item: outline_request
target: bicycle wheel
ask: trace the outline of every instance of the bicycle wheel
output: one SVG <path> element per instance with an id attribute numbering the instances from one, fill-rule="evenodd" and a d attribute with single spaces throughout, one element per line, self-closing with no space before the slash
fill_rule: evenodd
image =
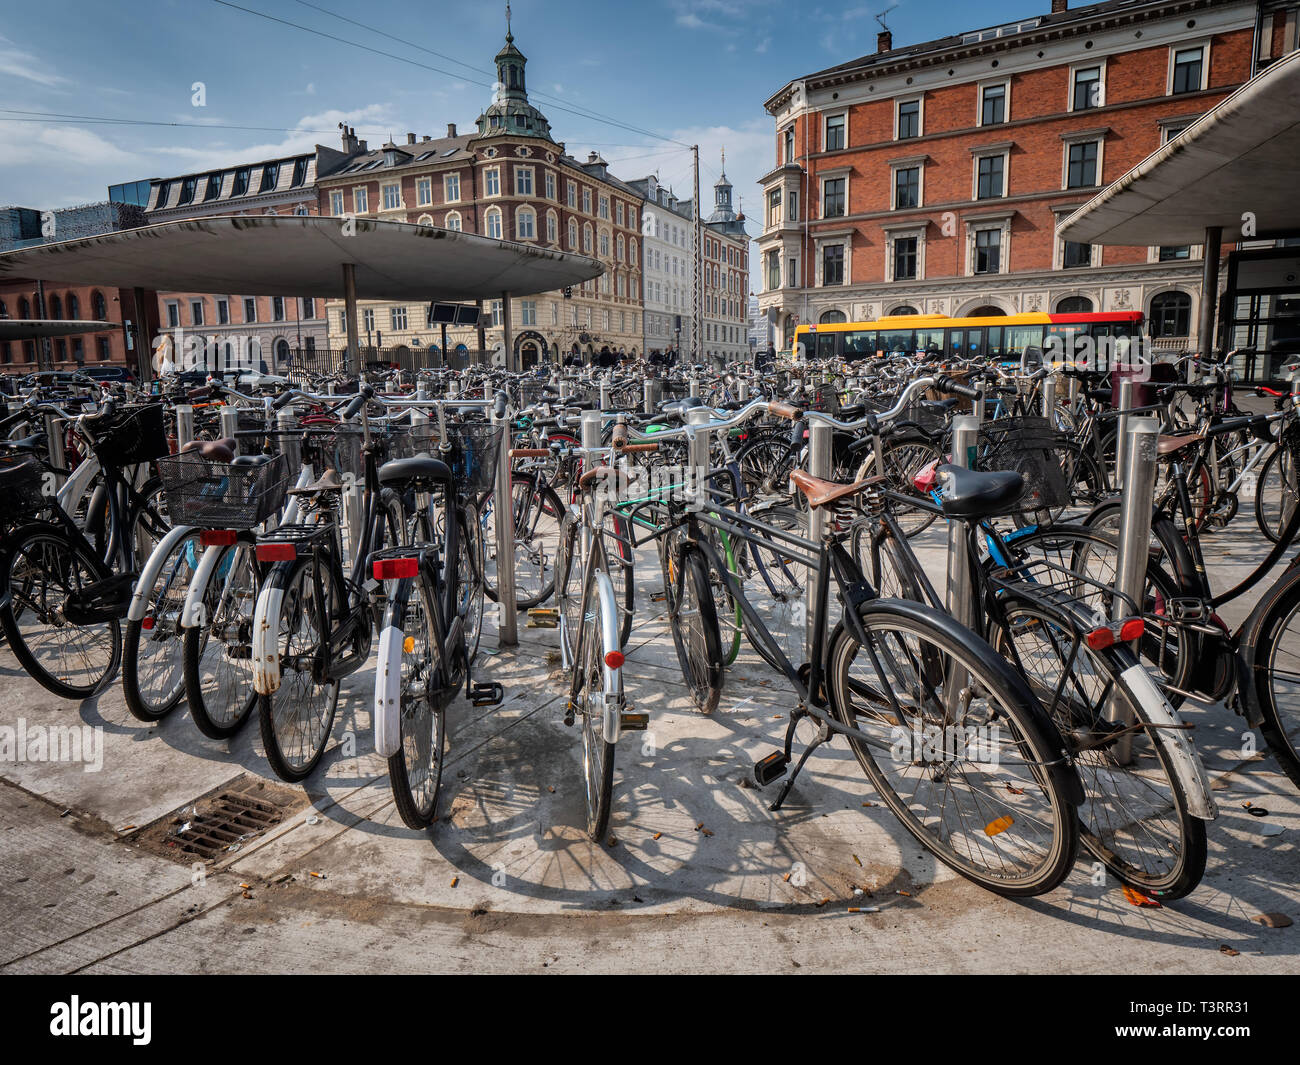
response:
<path id="1" fill-rule="evenodd" d="M 600 532 L 608 565 L 607 573 L 613 587 L 620 621 L 619 634 L 620 646 L 625 645 L 629 638 L 634 617 L 635 578 L 631 525 L 623 515 L 615 513 L 609 516 L 608 523 Z"/>
<path id="2" fill-rule="evenodd" d="M 877 472 L 874 452 L 870 452 L 858 471 L 856 479 L 862 479 L 882 472 L 887 479 L 889 490 L 902 495 L 920 496 L 912 481 L 914 476 L 926 466 L 942 456 L 940 448 L 925 438 L 912 436 L 891 439 L 883 444 L 881 470 Z M 906 536 L 912 537 L 927 529 L 937 516 L 935 511 L 907 505 L 896 501 L 892 505 L 895 519 Z"/>
<path id="3" fill-rule="evenodd" d="M 346 592 L 339 584 L 327 558 L 310 555 L 297 561 L 288 570 L 273 577 L 283 590 L 278 633 L 281 670 L 280 687 L 272 694 L 259 696 L 259 721 L 262 740 L 270 766 L 281 779 L 296 783 L 310 774 L 319 762 L 329 738 L 339 694 L 339 682 L 321 682 L 315 672 L 323 643 L 330 639 L 333 621 L 347 611 Z"/>
<path id="4" fill-rule="evenodd" d="M 458 527 L 458 569 L 457 582 L 459 595 L 457 609 L 464 622 L 464 638 L 467 661 L 473 662 L 477 652 L 482 630 L 485 590 L 479 561 L 482 557 L 481 547 L 474 538 L 482 528 L 481 524 L 462 512 L 457 515 Z"/>
<path id="5" fill-rule="evenodd" d="M 252 637 L 255 612 L 261 582 L 253 544 L 239 543 L 223 549 L 203 594 L 205 624 L 186 629 L 183 649 L 185 691 L 193 722 L 205 736 L 221 740 L 233 735 L 245 724 L 258 698 L 253 685 Z"/>
<path id="6" fill-rule="evenodd" d="M 732 594 L 728 583 L 717 567 L 709 563 L 709 581 L 717 615 L 723 666 L 731 665 L 736 660 L 742 641 L 744 621 L 743 612 L 739 602 Z M 730 536 L 722 530 L 706 526 L 701 531 L 709 542 L 722 565 L 743 585 L 741 562 L 737 559 Z"/>
<path id="7" fill-rule="evenodd" d="M 912 570 L 907 554 L 887 526 L 874 526 L 868 519 L 859 519 L 854 525 L 851 535 L 852 554 L 863 573 L 876 589 L 878 597 L 906 599 L 917 602 L 925 602 L 921 586 Z"/>
<path id="8" fill-rule="evenodd" d="M 1261 729 L 1282 770 L 1296 786 L 1300 788 L 1300 571 L 1293 571 L 1284 575 L 1263 597 L 1243 630 L 1240 643 L 1249 665 L 1250 687 L 1244 694 L 1253 701 L 1263 718 Z"/>
<path id="9" fill-rule="evenodd" d="M 557 606 L 563 621 L 561 637 L 565 660 L 570 663 L 574 661 L 578 638 L 581 631 L 583 580 L 583 560 L 580 556 L 580 532 L 577 517 L 569 513 L 562 524 L 557 559 Z"/>
<path id="10" fill-rule="evenodd" d="M 1294 453 L 1288 447 L 1279 447 L 1266 460 L 1258 475 L 1254 505 L 1255 519 L 1260 529 L 1270 542 L 1276 543 L 1294 514 L 1300 489 Z"/>
<path id="11" fill-rule="evenodd" d="M 59 697 L 72 700 L 85 699 L 105 689 L 113 678 L 122 658 L 122 635 L 119 619 L 81 626 L 69 623 L 63 612 L 68 597 L 105 577 L 97 558 L 72 542 L 61 528 L 44 524 L 23 525 L 7 538 L 7 548 L 0 560 L 0 581 L 6 582 L 9 594 L 0 610 L 0 624 L 18 661 L 34 680 Z"/>
<path id="12" fill-rule="evenodd" d="M 707 714 L 716 708 L 722 691 L 722 655 L 716 610 L 705 556 L 696 547 L 685 542 L 681 533 L 664 535 L 661 558 L 669 624 L 683 677 L 699 710 Z"/>
<path id="13" fill-rule="evenodd" d="M 434 588 L 423 568 L 416 578 L 399 617 L 389 616 L 397 623 L 404 638 L 400 663 L 400 749 L 388 758 L 390 783 L 399 815 L 408 827 L 418 830 L 426 827 L 435 820 L 445 751 L 445 709 L 434 697 L 434 684 L 439 665 L 438 637 L 434 621 Z"/>
<path id="14" fill-rule="evenodd" d="M 596 546 L 588 563 L 582 598 L 581 623 L 571 677 L 569 707 L 580 720 L 582 734 L 584 783 L 588 837 L 599 842 L 607 831 L 612 804 L 613 773 L 615 761 L 615 744 L 605 740 L 602 717 L 609 699 L 622 702 L 622 668 L 610 668 L 605 659 L 617 632 L 618 621 L 612 584 L 600 563 L 600 549 Z"/>
<path id="15" fill-rule="evenodd" d="M 523 610 L 539 606 L 552 595 L 555 585 L 555 560 L 560 524 L 566 511 L 558 496 L 550 486 L 535 476 L 517 473 L 512 476 L 512 500 L 514 508 L 515 542 L 515 587 L 517 608 Z M 497 602 L 495 520 L 490 518 L 485 536 L 488 563 L 484 568 L 484 592 L 493 602 Z"/>
<path id="16" fill-rule="evenodd" d="M 1082 844 L 1123 882 L 1155 897 L 1182 899 L 1200 883 L 1206 863 L 1206 823 L 1190 813 L 1186 783 L 1175 765 L 1171 734 L 1159 726 L 1129 670 L 1143 671 L 1126 644 L 1095 651 L 1082 639 L 1091 622 L 1074 608 L 1053 603 L 1054 593 L 1034 586 L 1000 597 L 1006 627 L 997 634 L 998 645 L 1019 668 L 1065 740 L 1084 788 L 1085 800 L 1078 812 Z M 1122 722 L 1132 722 L 1140 727 L 1129 729 Z"/>
<path id="17" fill-rule="evenodd" d="M 998 894 L 1016 896 L 1040 895 L 1058 885 L 1069 872 L 1077 847 L 1076 780 L 1061 760 L 1062 741 L 1023 681 L 979 636 L 924 605 L 895 600 L 873 600 L 857 611 L 869 642 L 861 644 L 841 622 L 831 636 L 827 677 L 831 711 L 842 724 L 858 729 L 867 738 L 846 737 L 859 765 L 902 824 L 932 853 L 958 873 Z"/>
<path id="18" fill-rule="evenodd" d="M 183 645 L 185 633 L 180 624 L 182 608 L 198 562 L 200 533 L 196 530 L 176 541 L 148 593 L 145 618 L 138 620 L 127 620 L 124 633 L 123 668 L 123 691 L 127 707 L 137 719 L 147 722 L 157 721 L 175 709 L 185 695 Z"/>

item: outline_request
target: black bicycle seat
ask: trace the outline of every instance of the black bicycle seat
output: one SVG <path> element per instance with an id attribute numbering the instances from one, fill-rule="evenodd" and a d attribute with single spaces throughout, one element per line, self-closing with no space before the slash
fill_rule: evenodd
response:
<path id="1" fill-rule="evenodd" d="M 378 477 L 381 484 L 388 485 L 413 482 L 427 482 L 452 483 L 452 472 L 444 461 L 427 456 L 414 457 L 391 460 L 383 464 L 378 471 Z"/>
<path id="2" fill-rule="evenodd" d="M 264 454 L 255 454 L 251 455 L 239 455 L 233 458 L 230 464 L 233 466 L 252 466 L 261 465 L 270 462 L 276 456 Z"/>
<path id="3" fill-rule="evenodd" d="M 958 518 L 980 518 L 1007 511 L 1022 496 L 1025 487 L 1023 475 L 1014 471 L 995 471 L 991 472 L 973 471 L 950 464 L 943 464 L 936 469 L 943 479 L 942 508 L 945 515 Z"/>

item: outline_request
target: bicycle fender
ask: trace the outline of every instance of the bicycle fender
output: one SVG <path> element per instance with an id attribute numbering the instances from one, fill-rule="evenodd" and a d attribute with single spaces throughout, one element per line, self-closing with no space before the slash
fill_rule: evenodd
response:
<path id="1" fill-rule="evenodd" d="M 187 590 L 180 621 L 182 628 L 198 628 L 207 625 L 205 596 L 218 561 L 224 549 L 221 545 L 216 545 L 205 548 L 194 575 Z"/>
<path id="2" fill-rule="evenodd" d="M 400 710 L 401 661 L 405 636 L 403 630 L 395 625 L 387 625 L 380 633 L 374 692 L 374 722 L 375 748 L 380 757 L 389 758 L 401 749 Z"/>
<path id="3" fill-rule="evenodd" d="M 143 567 L 135 585 L 127 616 L 128 621 L 137 622 L 142 621 L 148 612 L 149 597 L 157 578 L 172 550 L 179 541 L 193 532 L 195 527 L 178 526 L 171 529 L 156 546 Z"/>
<path id="4" fill-rule="evenodd" d="M 268 579 L 259 595 L 255 613 L 252 639 L 253 683 L 255 691 L 260 695 L 272 695 L 281 685 L 280 660 L 278 650 L 278 638 L 284 591 L 278 580 Z"/>
<path id="5" fill-rule="evenodd" d="M 606 657 L 610 651 L 621 652 L 619 637 L 619 623 L 616 598 L 609 575 L 602 571 L 597 571 L 595 589 L 601 600 L 602 640 L 602 668 L 604 672 L 605 688 L 606 692 L 617 691 L 621 667 L 610 667 Z M 613 704 L 607 698 L 603 711 L 602 729 L 604 741 L 613 744 L 621 737 L 621 705 Z"/>
<path id="6" fill-rule="evenodd" d="M 1190 813 L 1197 818 L 1208 821 L 1217 818 L 1217 808 L 1212 796 L 1210 782 L 1203 764 L 1185 731 L 1180 728 L 1155 729 L 1157 742 L 1162 743 L 1174 770 L 1178 775 L 1186 796 Z M 1136 698 L 1140 699 L 1151 723 L 1155 725 L 1183 725 L 1181 717 L 1163 696 L 1141 664 L 1135 664 L 1125 669 L 1121 674 Z"/>

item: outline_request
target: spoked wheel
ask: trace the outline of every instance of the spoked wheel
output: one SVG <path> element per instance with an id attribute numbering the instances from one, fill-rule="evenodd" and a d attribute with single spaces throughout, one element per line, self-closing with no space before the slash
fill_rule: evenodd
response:
<path id="1" fill-rule="evenodd" d="M 560 524 L 566 511 L 558 496 L 550 486 L 536 477 L 525 474 L 514 474 L 512 478 L 512 500 L 514 507 L 514 549 L 516 606 L 522 610 L 539 606 L 552 595 L 555 585 L 555 562 Z M 491 601 L 497 602 L 495 518 L 488 521 L 485 533 L 487 564 L 484 575 L 485 593 Z"/>
<path id="2" fill-rule="evenodd" d="M 85 699 L 105 689 L 120 665 L 122 650 L 121 624 L 117 619 L 75 626 L 64 614 L 68 598 L 102 579 L 100 564 L 59 530 L 47 525 L 30 525 L 17 529 L 8 539 L 10 547 L 0 560 L 0 581 L 7 581 L 11 599 L 0 611 L 0 621 L 12 651 L 26 671 L 45 688 L 63 699 Z"/>
<path id="3" fill-rule="evenodd" d="M 480 565 L 483 550 L 477 539 L 470 539 L 483 527 L 480 523 L 462 514 L 458 516 L 458 571 L 457 582 L 459 594 L 458 611 L 464 620 L 465 644 L 467 661 L 472 662 L 476 655 L 481 635 L 485 594 Z"/>
<path id="4" fill-rule="evenodd" d="M 667 534 L 661 539 L 662 551 L 661 558 L 669 624 L 682 673 L 697 708 L 704 714 L 716 708 L 721 695 L 723 670 L 718 624 L 707 564 L 702 553 L 695 546 L 684 543 L 680 535 Z"/>
<path id="5" fill-rule="evenodd" d="M 436 817 L 445 748 L 445 710 L 435 699 L 435 676 L 439 659 L 434 621 L 433 590 L 422 571 L 411 589 L 401 623 L 401 631 L 404 637 L 400 673 L 400 714 L 401 748 L 387 759 L 391 785 L 398 813 L 406 825 L 417 830 L 427 827 Z"/>
<path id="6" fill-rule="evenodd" d="M 123 690 L 127 707 L 137 719 L 147 722 L 157 721 L 175 709 L 184 697 L 184 632 L 181 627 L 181 612 L 198 562 L 199 534 L 197 530 L 175 542 L 147 595 L 145 617 L 140 620 L 128 620 L 125 627 L 123 661 Z"/>
<path id="7" fill-rule="evenodd" d="M 339 693 L 339 682 L 319 682 L 314 672 L 321 657 L 321 646 L 330 639 L 332 620 L 346 612 L 346 591 L 338 586 L 328 561 L 310 555 L 296 562 L 285 581 L 278 636 L 282 672 L 279 690 L 259 698 L 260 731 L 268 760 L 279 778 L 293 783 L 302 780 L 314 770 L 322 757 L 331 732 Z M 322 602 L 318 602 L 315 589 L 317 582 L 322 590 Z"/>
<path id="8" fill-rule="evenodd" d="M 1280 447 L 1266 460 L 1258 476 L 1254 506 L 1256 522 L 1263 533 L 1271 542 L 1276 543 L 1294 515 L 1300 491 L 1295 453 L 1289 447 Z"/>
<path id="9" fill-rule="evenodd" d="M 608 699 L 622 700 L 622 668 L 611 668 L 605 661 L 609 634 L 618 631 L 613 589 L 608 576 L 597 562 L 600 552 L 597 547 L 589 564 L 582 599 L 581 622 L 570 688 L 570 705 L 581 726 L 588 837 L 597 841 L 602 839 L 608 827 L 611 809 L 616 745 L 605 740 L 602 717 Z"/>
<path id="10" fill-rule="evenodd" d="M 570 514 L 565 519 L 561 527 L 556 569 L 557 577 L 557 606 L 562 619 L 561 636 L 565 658 L 570 663 L 574 661 L 578 639 L 581 631 L 583 580 L 583 561 L 580 555 L 581 536 L 577 518 Z"/>
<path id="11" fill-rule="evenodd" d="M 920 497 L 912 478 L 927 465 L 942 457 L 938 446 L 923 438 L 904 438 L 887 441 L 882 447 L 882 469 L 877 472 L 874 453 L 868 452 L 868 457 L 857 473 L 858 480 L 881 473 L 888 478 L 888 488 L 895 493 Z M 895 502 L 893 506 L 894 517 L 906 536 L 912 537 L 927 529 L 937 516 L 935 511 Z"/>
<path id="12" fill-rule="evenodd" d="M 252 646 L 255 609 L 261 582 L 253 544 L 239 543 L 223 549 L 204 592 L 205 624 L 185 630 L 184 661 L 186 695 L 193 721 L 203 734 L 216 740 L 231 737 L 245 724 L 258 698 L 253 685 L 253 661 Z"/>
<path id="13" fill-rule="evenodd" d="M 1262 729 L 1268 745 L 1283 771 L 1296 786 L 1300 788 L 1300 577 L 1293 573 L 1285 576 L 1267 592 L 1249 622 L 1240 640 L 1252 659 L 1253 690 L 1247 694 L 1255 700 L 1263 718 Z"/>

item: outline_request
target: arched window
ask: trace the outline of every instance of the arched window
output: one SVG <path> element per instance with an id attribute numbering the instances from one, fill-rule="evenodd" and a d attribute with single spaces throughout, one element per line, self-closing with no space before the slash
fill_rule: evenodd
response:
<path id="1" fill-rule="evenodd" d="M 571 219 L 568 224 L 568 243 L 571 250 L 576 251 L 578 248 L 578 229 L 576 221 Z"/>
<path id="2" fill-rule="evenodd" d="M 630 240 L 629 249 L 629 263 L 634 267 L 638 265 L 638 245 L 636 239 L 634 238 Z"/>
<path id="3" fill-rule="evenodd" d="M 500 239 L 502 235 L 502 218 L 500 210 L 496 208 L 490 208 L 485 214 L 486 235 L 491 238 Z"/>
<path id="4" fill-rule="evenodd" d="M 290 358 L 290 350 L 288 342 L 285 338 L 278 338 L 274 343 L 273 349 L 275 362 L 277 367 L 288 365 Z"/>
<path id="5" fill-rule="evenodd" d="M 9 316 L 6 302 L 2 299 L 0 299 L 0 319 L 7 319 Z"/>
<path id="6" fill-rule="evenodd" d="M 554 210 L 548 210 L 546 218 L 546 237 L 547 243 L 553 245 L 558 243 L 558 216 Z"/>
<path id="7" fill-rule="evenodd" d="M 1005 312 L 999 307 L 992 305 L 983 305 L 973 309 L 967 313 L 966 317 L 998 317 L 1005 316 Z"/>
<path id="8" fill-rule="evenodd" d="M 899 305 L 888 312 L 888 316 L 915 315 L 919 313 L 918 309 L 910 305 Z"/>
<path id="9" fill-rule="evenodd" d="M 821 314 L 819 320 L 819 324 L 839 324 L 847 322 L 847 318 L 843 311 L 836 310 L 829 310 Z"/>
<path id="10" fill-rule="evenodd" d="M 93 320 L 104 321 L 108 320 L 106 301 L 104 295 L 97 290 L 91 294 Z"/>
<path id="11" fill-rule="evenodd" d="M 417 220 L 418 224 L 425 225 L 433 225 L 433 217 L 426 213 L 420 215 Z"/>
<path id="12" fill-rule="evenodd" d="M 55 320 L 63 320 L 63 307 L 61 298 L 56 294 L 52 294 L 50 298 L 49 310 L 51 318 Z"/>
<path id="13" fill-rule="evenodd" d="M 536 218 L 535 211 L 530 207 L 521 207 L 516 210 L 516 240 L 534 240 L 536 236 Z"/>
<path id="14" fill-rule="evenodd" d="M 24 296 L 19 298 L 18 305 L 19 319 L 28 319 L 31 317 L 30 308 L 30 304 L 27 298 Z"/>
<path id="15" fill-rule="evenodd" d="M 602 258 L 608 258 L 610 254 L 610 236 L 608 230 L 601 230 L 599 237 L 599 243 L 600 251 L 599 253 Z"/>
<path id="16" fill-rule="evenodd" d="M 616 239 L 616 252 L 617 258 L 621 263 L 625 258 L 625 243 L 623 235 L 619 234 Z"/>
<path id="17" fill-rule="evenodd" d="M 583 226 L 583 252 L 587 254 L 591 254 L 593 245 L 593 233 L 591 225 L 588 223 Z"/>
<path id="18" fill-rule="evenodd" d="M 1149 317 L 1152 337 L 1187 337 L 1190 333 L 1191 297 L 1185 293 L 1174 291 L 1157 294 L 1151 301 Z"/>
<path id="19" fill-rule="evenodd" d="M 1060 299 L 1056 305 L 1056 313 L 1092 313 L 1094 309 L 1093 301 L 1089 297 L 1079 296 L 1071 296 Z"/>
<path id="20" fill-rule="evenodd" d="M 79 320 L 80 311 L 79 306 L 79 299 L 75 293 L 69 292 L 66 298 L 66 308 L 68 316 L 70 320 Z"/>
<path id="21" fill-rule="evenodd" d="M 462 231 L 462 222 L 460 213 L 456 211 L 451 211 L 446 216 L 444 222 L 444 228 L 449 230 Z"/>

